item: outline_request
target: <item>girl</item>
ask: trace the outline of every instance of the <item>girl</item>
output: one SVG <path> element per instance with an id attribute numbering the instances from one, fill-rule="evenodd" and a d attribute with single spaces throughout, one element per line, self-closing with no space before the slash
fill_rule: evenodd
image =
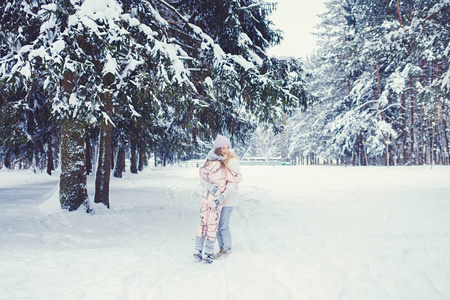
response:
<path id="1" fill-rule="evenodd" d="M 206 188 L 202 194 L 200 212 L 200 223 L 197 231 L 194 257 L 200 260 L 204 260 L 209 263 L 213 263 L 213 253 L 222 207 L 222 202 L 226 199 L 227 193 L 225 193 L 228 183 L 239 183 L 242 179 L 241 175 L 230 170 L 226 167 L 224 162 L 229 154 L 230 141 L 219 134 L 214 143 L 214 149 L 209 152 L 207 156 L 207 160 L 204 166 L 200 168 L 199 172 L 200 176 L 206 183 Z"/>

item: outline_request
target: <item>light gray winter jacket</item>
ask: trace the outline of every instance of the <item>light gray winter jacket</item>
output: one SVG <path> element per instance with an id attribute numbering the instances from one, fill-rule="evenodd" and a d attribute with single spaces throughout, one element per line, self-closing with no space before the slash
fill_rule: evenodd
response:
<path id="1" fill-rule="evenodd" d="M 231 182 L 229 182 L 225 191 L 224 194 L 226 198 L 223 202 L 223 206 L 236 206 L 238 202 L 238 189 L 239 183 Z M 228 165 L 227 167 L 232 171 L 236 173 L 240 173 L 240 163 L 238 158 L 233 158 L 228 161 Z"/>

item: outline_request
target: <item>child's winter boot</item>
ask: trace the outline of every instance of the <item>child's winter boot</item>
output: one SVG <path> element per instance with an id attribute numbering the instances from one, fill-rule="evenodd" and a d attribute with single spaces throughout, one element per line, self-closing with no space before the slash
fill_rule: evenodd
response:
<path id="1" fill-rule="evenodd" d="M 194 258 L 200 261 L 202 260 L 202 251 L 200 250 L 196 250 L 198 251 L 193 254 Z"/>
<path id="2" fill-rule="evenodd" d="M 212 263 L 214 259 L 213 254 L 206 254 L 205 252 L 205 258 L 204 256 L 203 260 L 208 263 Z"/>

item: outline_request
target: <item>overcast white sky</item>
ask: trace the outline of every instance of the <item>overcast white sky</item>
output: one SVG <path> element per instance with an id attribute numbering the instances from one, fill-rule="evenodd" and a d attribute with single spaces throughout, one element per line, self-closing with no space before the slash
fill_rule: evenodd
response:
<path id="1" fill-rule="evenodd" d="M 315 37 L 310 33 L 315 31 L 314 26 L 319 23 L 320 19 L 316 16 L 325 10 L 324 0 L 267 0 L 270 2 L 278 2 L 278 8 L 271 16 L 272 21 L 274 22 L 277 28 L 281 29 L 284 33 L 284 39 L 280 45 L 272 48 L 268 51 L 270 55 L 281 56 L 305 57 L 312 53 L 313 48 L 315 48 Z"/>

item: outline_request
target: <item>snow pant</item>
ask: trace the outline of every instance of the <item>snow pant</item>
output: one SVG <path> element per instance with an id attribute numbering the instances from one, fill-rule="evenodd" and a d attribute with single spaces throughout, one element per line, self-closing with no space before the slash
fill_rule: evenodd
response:
<path id="1" fill-rule="evenodd" d="M 198 227 L 196 238 L 196 242 L 195 249 L 201 251 L 205 250 L 203 251 L 207 254 L 213 254 L 214 250 L 214 246 L 216 239 L 218 229 L 222 206 L 217 207 L 212 207 L 207 204 L 206 201 L 202 201 L 200 211 L 200 223 Z"/>
<path id="2" fill-rule="evenodd" d="M 226 206 L 222 208 L 219 224 L 219 227 L 217 233 L 217 237 L 218 243 L 220 248 L 226 250 L 231 250 L 232 245 L 232 241 L 230 227 L 229 225 L 230 221 L 231 215 L 234 209 L 234 206 Z"/>

